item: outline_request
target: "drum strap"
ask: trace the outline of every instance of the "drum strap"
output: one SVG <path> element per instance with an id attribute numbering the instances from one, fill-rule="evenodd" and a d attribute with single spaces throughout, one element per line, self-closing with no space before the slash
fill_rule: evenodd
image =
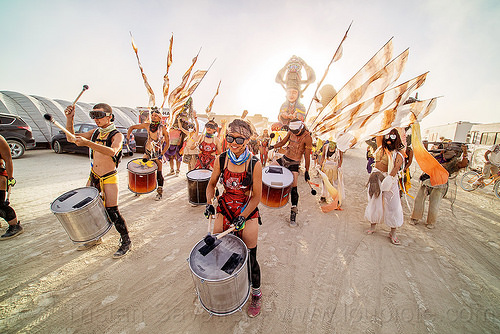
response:
<path id="1" fill-rule="evenodd" d="M 219 197 L 218 202 L 219 207 L 221 208 L 221 212 L 226 218 L 230 222 L 232 222 L 235 217 L 232 214 L 227 205 L 222 197 Z M 257 212 L 259 211 L 257 206 L 246 218 L 247 219 L 251 217 Z M 259 225 L 262 225 L 262 223 L 260 215 L 259 214 L 258 221 Z"/>
<path id="2" fill-rule="evenodd" d="M 120 132 L 119 131 L 115 129 L 110 132 L 106 138 L 104 144 L 102 141 L 98 140 L 99 130 L 100 129 L 96 129 L 93 133 L 91 137 L 91 141 L 103 144 L 108 147 L 111 147 L 112 141 L 113 136 Z M 120 148 L 120 151 L 116 153 L 113 157 L 111 157 L 114 163 L 115 163 L 115 167 L 117 167 L 121 160 L 122 156 L 122 151 Z M 93 151 L 94 150 L 90 149 L 90 157 L 92 161 L 93 159 Z"/>

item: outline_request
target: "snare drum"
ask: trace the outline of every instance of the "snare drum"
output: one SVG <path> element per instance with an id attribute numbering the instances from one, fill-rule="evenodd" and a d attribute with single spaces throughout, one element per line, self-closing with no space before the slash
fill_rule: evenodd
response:
<path id="1" fill-rule="evenodd" d="M 142 158 L 140 158 L 129 161 L 127 165 L 129 182 L 128 183 L 128 188 L 133 192 L 137 194 L 146 194 L 151 192 L 155 190 L 157 186 L 157 181 L 156 176 L 157 166 L 155 162 L 150 160 L 144 163 Z"/>
<path id="2" fill-rule="evenodd" d="M 51 210 L 55 215 L 73 242 L 87 242 L 98 239 L 108 232 L 112 225 L 109 221 L 108 217 L 98 190 L 93 187 L 83 187 L 64 193 L 51 203 Z"/>
<path id="3" fill-rule="evenodd" d="M 212 174 L 212 171 L 208 169 L 195 169 L 190 171 L 186 175 L 188 182 L 188 191 L 189 203 L 197 205 L 207 204 L 206 193 L 207 186 Z"/>
<path id="4" fill-rule="evenodd" d="M 287 204 L 293 181 L 293 173 L 287 169 L 281 166 L 275 166 L 273 165 L 264 167 L 262 173 L 262 192 L 261 203 L 269 207 L 278 208 L 285 206 Z"/>
<path id="5" fill-rule="evenodd" d="M 248 299 L 250 294 L 250 282 L 248 268 L 248 249 L 241 239 L 233 235 L 229 234 L 220 239 L 221 243 L 207 253 L 200 252 L 201 247 L 206 247 L 204 240 L 199 241 L 192 250 L 188 259 L 189 265 L 198 297 L 203 308 L 211 314 L 222 316 L 231 314 L 241 309 Z"/>

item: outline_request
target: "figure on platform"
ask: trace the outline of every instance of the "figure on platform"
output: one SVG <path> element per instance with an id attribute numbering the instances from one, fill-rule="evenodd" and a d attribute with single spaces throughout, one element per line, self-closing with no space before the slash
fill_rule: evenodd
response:
<path id="1" fill-rule="evenodd" d="M 314 70 L 303 60 L 301 58 L 294 55 L 290 59 L 278 73 L 276 77 L 276 82 L 280 84 L 286 91 L 286 100 L 282 105 L 279 112 L 278 119 L 286 130 L 291 120 L 296 118 L 305 122 L 306 107 L 300 102 L 300 98 L 309 85 L 316 79 Z M 307 76 L 307 80 L 302 80 L 302 76 L 301 71 L 304 67 Z M 306 85 L 302 90 L 301 86 L 304 84 Z"/>

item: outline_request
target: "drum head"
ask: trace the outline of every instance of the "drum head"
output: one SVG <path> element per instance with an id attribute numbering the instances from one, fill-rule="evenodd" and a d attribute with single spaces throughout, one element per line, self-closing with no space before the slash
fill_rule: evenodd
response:
<path id="1" fill-rule="evenodd" d="M 273 188 L 283 188 L 287 187 L 293 183 L 293 176 L 292 172 L 281 166 L 277 166 L 271 165 L 263 168 L 262 175 L 262 182 L 267 185 Z"/>
<path id="2" fill-rule="evenodd" d="M 248 254 L 247 248 L 241 239 L 233 235 L 229 234 L 220 239 L 221 243 L 207 253 L 206 250 L 209 249 L 204 240 L 199 241 L 192 250 L 189 259 L 189 264 L 192 272 L 202 280 L 211 281 L 216 281 L 223 280 L 237 274 L 242 268 L 247 260 Z"/>
<path id="3" fill-rule="evenodd" d="M 150 174 L 155 171 L 157 170 L 157 166 L 155 162 L 148 160 L 147 162 L 143 162 L 142 158 L 137 158 L 139 159 L 135 159 L 128 162 L 127 167 L 128 170 L 136 174 Z"/>
<path id="4" fill-rule="evenodd" d="M 186 175 L 188 179 L 188 180 L 199 181 L 209 180 L 212 174 L 212 171 L 208 169 L 196 169 L 189 171 Z"/>
<path id="5" fill-rule="evenodd" d="M 99 196 L 99 192 L 96 188 L 92 187 L 82 187 L 65 193 L 61 195 L 55 200 L 51 203 L 51 209 L 53 213 L 66 213 L 82 209 L 91 203 Z"/>

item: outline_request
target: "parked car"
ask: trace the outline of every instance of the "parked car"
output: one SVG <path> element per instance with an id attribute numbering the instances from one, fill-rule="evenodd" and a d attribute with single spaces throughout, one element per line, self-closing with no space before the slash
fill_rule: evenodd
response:
<path id="1" fill-rule="evenodd" d="M 63 131 L 59 131 L 59 133 L 52 137 L 51 143 L 53 148 L 54 152 L 59 154 L 65 152 L 72 152 L 77 153 L 88 154 L 89 150 L 87 146 L 78 146 L 75 144 L 67 141 L 66 136 Z M 76 123 L 74 127 L 75 134 L 84 133 L 97 128 L 96 124 L 86 123 Z M 125 138 L 127 131 L 125 127 L 118 126 L 117 128 L 124 136 L 123 147 L 122 149 L 123 155 L 133 155 L 133 151 L 126 145 Z"/>
<path id="2" fill-rule="evenodd" d="M 0 113 L 0 133 L 6 140 L 10 146 L 12 158 L 15 159 L 20 157 L 24 154 L 26 149 L 30 149 L 34 148 L 36 144 L 32 134 L 32 130 L 30 126 L 20 117 L 16 115 L 6 114 Z"/>
<path id="3" fill-rule="evenodd" d="M 146 129 L 137 129 L 132 132 L 134 136 L 136 147 L 136 151 L 139 152 L 144 153 L 145 151 L 145 146 L 148 136 L 148 130 Z"/>

